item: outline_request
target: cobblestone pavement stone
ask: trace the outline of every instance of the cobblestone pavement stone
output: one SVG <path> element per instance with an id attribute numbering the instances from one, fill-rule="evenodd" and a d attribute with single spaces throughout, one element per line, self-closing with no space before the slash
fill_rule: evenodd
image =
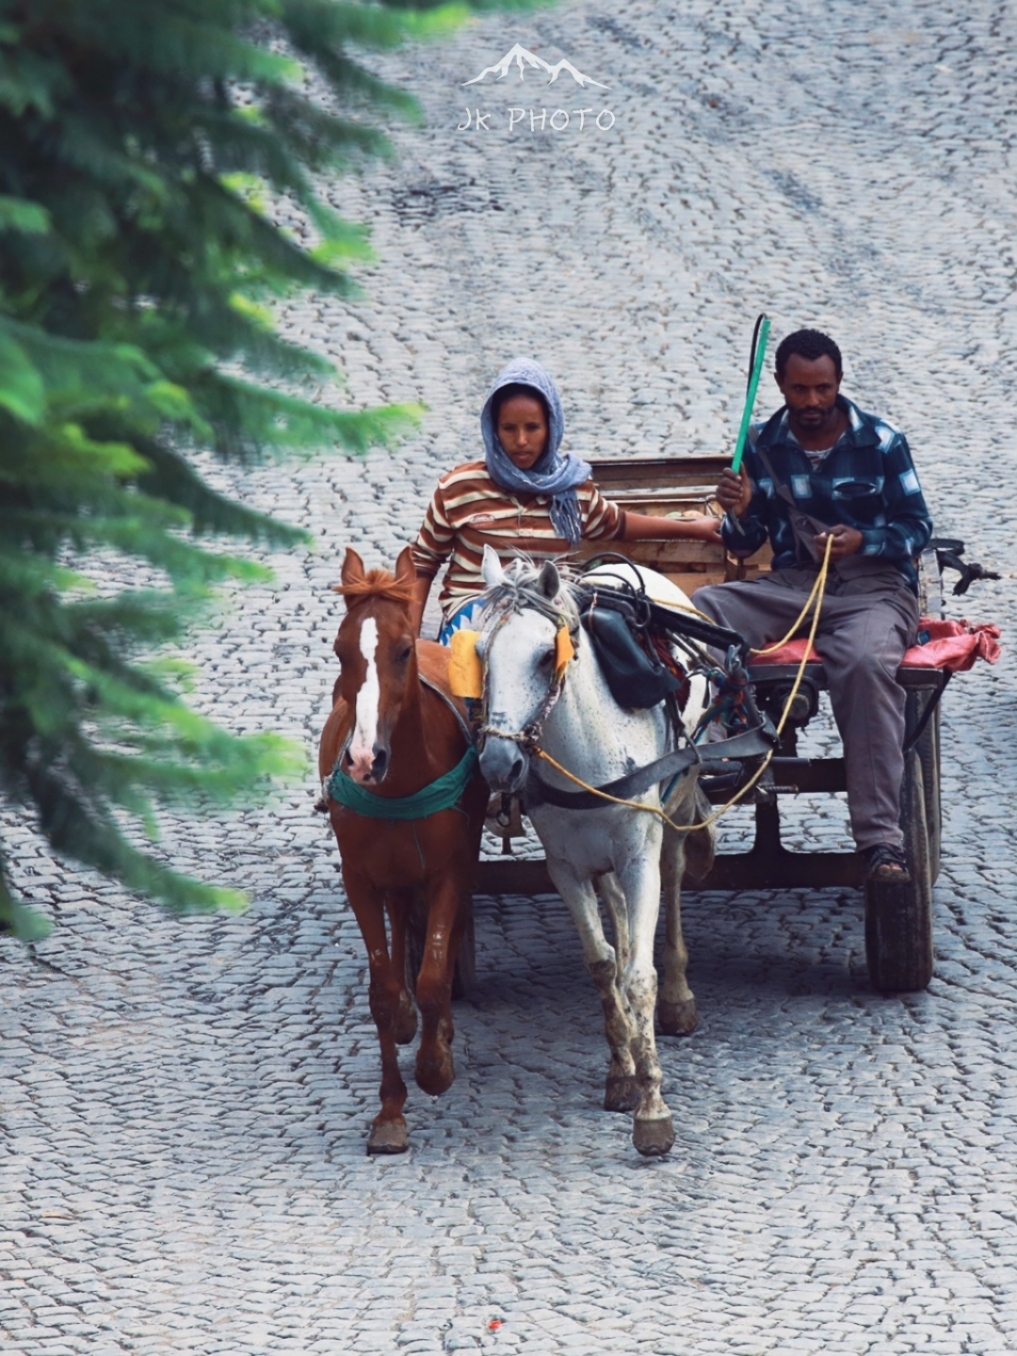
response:
<path id="1" fill-rule="evenodd" d="M 0 1347 L 19 1356 L 209 1353 L 636 1353 L 652 1356 L 994 1354 L 1017 1350 L 1017 1139 L 1013 668 L 1008 662 L 964 676 L 946 693 L 944 734 L 945 860 L 936 895 L 937 973 L 927 994 L 887 1001 L 867 989 L 859 894 L 833 891 L 689 896 L 685 917 L 702 1024 L 693 1038 L 661 1045 L 678 1143 L 667 1162 L 637 1161 L 625 1120 L 597 1109 L 606 1059 L 597 1005 L 563 907 L 556 898 L 478 900 L 479 995 L 458 1007 L 457 1083 L 440 1102 L 411 1090 L 412 1152 L 389 1162 L 363 1156 L 379 1073 L 361 946 L 311 784 L 229 817 L 165 822 L 165 847 L 180 863 L 253 893 L 246 915 L 172 921 L 103 882 L 65 871 L 10 814 L 20 885 L 59 925 L 34 954 L 2 941 L 3 1142 L 0 1170 Z M 779 332 L 803 322 L 828 327 L 845 349 L 848 391 L 907 428 L 938 523 L 1006 576 L 950 608 L 1013 626 L 1015 312 L 1013 92 L 1017 84 L 1017 23 L 1005 3 L 691 0 L 671 5 L 588 3 L 474 23 L 451 42 L 388 55 L 382 69 L 420 93 L 429 123 L 395 133 L 402 158 L 334 188 L 347 214 L 373 222 L 377 255 L 362 304 L 309 300 L 287 312 L 287 325 L 343 362 L 354 403 L 421 398 L 431 407 L 419 433 L 392 452 L 213 476 L 219 484 L 314 531 L 315 549 L 275 559 L 276 584 L 243 592 L 196 644 L 203 707 L 236 729 L 281 729 L 313 747 L 331 689 L 339 548 L 354 542 L 377 564 L 413 535 L 436 473 L 476 448 L 476 411 L 491 374 L 514 353 L 535 353 L 560 378 L 574 447 L 603 455 L 713 451 L 731 444 L 750 320 L 765 306 Z M 518 40 L 555 59 L 563 55 L 611 88 L 552 97 L 614 112 L 613 128 L 507 129 L 510 104 L 543 107 L 540 87 L 461 86 Z M 844 806 L 828 798 L 799 806 L 792 836 L 815 847 L 844 841 Z M 457 130 L 468 101 L 492 115 L 489 130 Z"/>

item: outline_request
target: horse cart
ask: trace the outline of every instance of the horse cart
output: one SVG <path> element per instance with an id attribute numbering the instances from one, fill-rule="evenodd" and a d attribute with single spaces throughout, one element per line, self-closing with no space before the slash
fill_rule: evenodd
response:
<path id="1" fill-rule="evenodd" d="M 864 882 L 862 861 L 855 852 L 792 852 L 781 842 L 780 801 L 787 795 L 842 792 L 846 789 L 844 757 L 804 757 L 799 754 L 799 736 L 818 709 L 819 695 L 827 684 L 818 656 L 805 665 L 770 764 L 743 802 L 754 806 L 755 836 L 749 851 L 717 854 L 712 870 L 704 879 L 685 878 L 685 890 L 728 890 L 865 886 L 865 952 L 872 986 L 882 992 L 917 991 L 927 987 L 933 970 L 932 889 L 939 872 L 941 831 L 939 702 L 951 672 L 917 662 L 903 664 L 897 676 L 906 693 L 906 759 L 901 801 L 901 823 L 912 877 L 908 885 Z M 660 514 L 708 511 L 725 456 L 613 459 L 593 462 L 595 480 L 610 498 L 633 511 Z M 767 548 L 747 562 L 738 561 L 718 545 L 703 542 L 658 540 L 618 544 L 633 563 L 648 566 L 673 580 L 687 595 L 706 583 L 750 577 L 770 568 Z M 507 829 L 501 857 L 480 860 L 476 892 L 486 894 L 534 894 L 555 892 L 543 860 L 513 857 Z M 797 662 L 753 662 L 748 669 L 758 709 L 776 722 L 787 706 L 801 665 Z M 710 800 L 717 804 L 727 803 L 745 772 L 736 767 L 700 778 Z M 474 970 L 471 929 L 462 941 L 459 982 L 468 986 Z M 576 553 L 582 561 L 598 555 L 598 543 L 584 543 Z M 938 610 L 938 586 L 932 598 L 922 612 Z"/>

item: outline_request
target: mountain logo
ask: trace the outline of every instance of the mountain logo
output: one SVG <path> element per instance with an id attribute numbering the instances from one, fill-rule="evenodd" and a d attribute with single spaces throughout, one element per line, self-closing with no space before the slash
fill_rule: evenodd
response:
<path id="1" fill-rule="evenodd" d="M 468 85 L 483 82 L 488 75 L 493 75 L 501 81 L 507 77 L 513 64 L 517 66 L 520 80 L 524 79 L 527 68 L 548 73 L 547 85 L 552 85 L 563 71 L 569 74 L 580 87 L 594 86 L 605 90 L 609 87 L 579 71 L 571 62 L 564 58 L 556 64 L 552 64 L 516 43 L 497 63 L 483 70 L 475 77 L 462 83 Z"/>

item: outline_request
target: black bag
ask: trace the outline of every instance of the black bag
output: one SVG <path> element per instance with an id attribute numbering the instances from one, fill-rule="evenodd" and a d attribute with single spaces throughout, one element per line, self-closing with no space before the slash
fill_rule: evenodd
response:
<path id="1" fill-rule="evenodd" d="M 612 608 L 594 606 L 585 608 L 582 613 L 582 622 L 590 637 L 602 672 L 613 697 L 621 706 L 632 709 L 645 709 L 658 705 L 669 695 L 682 687 L 682 682 L 668 670 L 660 660 L 645 651 L 638 643 L 623 612 Z"/>

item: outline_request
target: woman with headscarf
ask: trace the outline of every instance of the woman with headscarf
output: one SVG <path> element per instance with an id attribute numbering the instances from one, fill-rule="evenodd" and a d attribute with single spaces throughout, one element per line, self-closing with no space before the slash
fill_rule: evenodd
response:
<path id="1" fill-rule="evenodd" d="M 600 493 L 592 479 L 590 465 L 572 453 L 559 451 L 565 427 L 558 390 L 543 366 L 530 359 L 516 359 L 500 372 L 480 415 L 486 458 L 459 465 L 441 477 L 412 550 L 418 577 L 416 598 L 418 630 L 433 579 L 446 561 L 450 561 L 440 599 L 444 619 L 438 639 L 445 643 L 454 631 L 470 623 L 484 587 L 480 569 L 485 545 L 490 544 L 505 564 L 520 550 L 537 561 L 560 558 L 585 538 L 604 541 L 673 538 L 719 541 L 716 518 L 675 519 L 624 512 Z"/>

